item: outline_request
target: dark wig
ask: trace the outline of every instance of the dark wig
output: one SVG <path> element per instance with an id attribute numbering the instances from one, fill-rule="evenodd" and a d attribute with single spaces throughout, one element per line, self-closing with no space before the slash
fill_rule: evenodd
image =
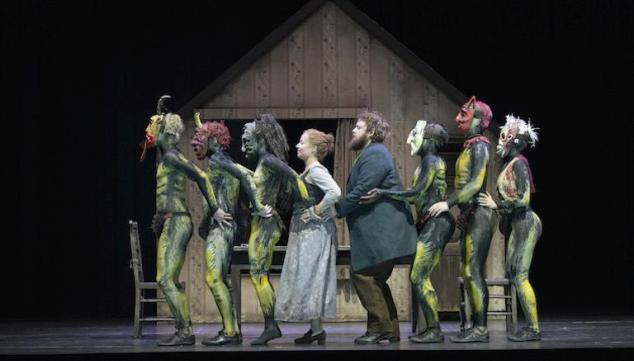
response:
<path id="1" fill-rule="evenodd" d="M 275 119 L 273 115 L 269 113 L 264 113 L 255 119 L 255 128 L 254 133 L 255 137 L 265 142 L 268 151 L 280 159 L 286 162 L 289 149 L 286 135 L 283 129 Z"/>

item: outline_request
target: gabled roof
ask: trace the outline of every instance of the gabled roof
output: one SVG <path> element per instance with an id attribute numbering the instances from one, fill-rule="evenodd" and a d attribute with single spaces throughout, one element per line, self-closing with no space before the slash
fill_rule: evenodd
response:
<path id="1" fill-rule="evenodd" d="M 249 68 L 288 36 L 308 18 L 320 9 L 326 2 L 332 2 L 351 18 L 364 28 L 371 35 L 392 51 L 414 70 L 423 76 L 446 95 L 450 99 L 461 105 L 467 97 L 451 84 L 426 63 L 372 19 L 347 0 L 311 0 L 283 23 L 239 60 L 230 67 L 208 86 L 194 97 L 179 110 L 179 114 L 188 118 L 195 108 L 201 107 L 221 92 L 238 76 L 249 69 Z"/>

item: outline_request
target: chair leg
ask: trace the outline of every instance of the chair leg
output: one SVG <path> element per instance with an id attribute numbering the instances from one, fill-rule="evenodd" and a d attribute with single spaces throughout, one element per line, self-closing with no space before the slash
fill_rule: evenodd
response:
<path id="1" fill-rule="evenodd" d="M 511 333 L 515 331 L 513 323 L 512 311 L 513 313 L 512 301 L 510 298 L 506 298 L 504 299 L 505 307 L 505 312 L 507 312 L 506 317 L 505 315 L 506 325 L 506 329 L 507 333 Z M 512 292 L 511 287 L 510 285 L 505 285 L 504 288 L 504 295 L 505 297 L 510 297 Z"/>
<path id="2" fill-rule="evenodd" d="M 511 312 L 513 319 L 513 330 L 514 332 L 517 328 L 517 291 L 515 288 L 515 286 L 511 285 Z"/>
<path id="3" fill-rule="evenodd" d="M 135 290 L 135 301 L 134 316 L 134 320 L 133 337 L 136 338 L 140 338 L 141 336 L 141 324 L 140 320 L 142 311 L 141 296 L 141 291 L 138 287 Z"/>
<path id="4" fill-rule="evenodd" d="M 412 319 L 411 323 L 412 333 L 417 333 L 418 320 L 419 314 L 419 305 L 415 291 L 413 285 L 411 285 L 411 319 Z"/>
<path id="5" fill-rule="evenodd" d="M 461 323 L 460 321 L 460 327 L 461 331 L 464 331 L 468 326 L 469 321 L 468 318 L 469 317 L 467 313 L 467 303 L 466 299 L 464 281 L 463 283 L 462 278 L 459 282 L 459 288 L 460 298 L 459 311 Z"/>

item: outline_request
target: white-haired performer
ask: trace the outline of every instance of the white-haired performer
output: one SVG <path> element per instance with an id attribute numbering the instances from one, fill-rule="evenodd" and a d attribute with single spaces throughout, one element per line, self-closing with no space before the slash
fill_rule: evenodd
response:
<path id="1" fill-rule="evenodd" d="M 479 205 L 497 210 L 502 217 L 500 224 L 500 229 L 508 243 L 506 263 L 506 272 L 517 290 L 522 308 L 528 323 L 527 326 L 509 335 L 508 338 L 513 341 L 534 341 L 542 339 L 539 328 L 535 293 L 528 279 L 529 270 L 535 246 L 542 232 L 542 224 L 540 218 L 530 209 L 530 194 L 534 192 L 534 188 L 530 168 L 527 160 L 521 153 L 529 146 L 533 148 L 538 138 L 537 133 L 530 123 L 510 115 L 506 115 L 506 123 L 501 129 L 499 140 L 497 147 L 497 152 L 504 161 L 504 167 L 497 180 L 498 200 L 494 201 L 488 193 L 481 193 L 479 197 Z"/>

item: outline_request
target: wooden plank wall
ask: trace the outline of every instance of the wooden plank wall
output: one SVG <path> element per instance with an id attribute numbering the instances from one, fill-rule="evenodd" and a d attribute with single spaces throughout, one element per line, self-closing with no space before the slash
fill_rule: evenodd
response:
<path id="1" fill-rule="evenodd" d="M 408 186 L 418 162 L 418 157 L 411 157 L 405 138 L 418 119 L 440 122 L 447 125 L 452 136 L 457 136 L 453 119 L 460 106 L 449 99 L 432 84 L 426 80 L 332 3 L 327 4 L 236 79 L 221 93 L 200 109 L 204 119 L 227 119 L 230 125 L 230 119 L 251 119 L 263 110 L 272 111 L 280 119 L 323 118 L 353 118 L 357 109 L 367 108 L 379 111 L 391 120 L 392 132 L 386 143 L 396 159 L 399 172 L 404 185 Z M 186 282 L 194 322 L 216 322 L 220 319 L 211 295 L 204 282 L 203 246 L 198 236 L 194 236 L 189 246 L 187 260 L 180 278 Z M 439 295 L 441 311 L 457 310 L 458 297 L 456 280 L 459 270 L 459 254 L 456 242 L 449 245 L 434 279 Z M 364 320 L 366 315 L 348 279 L 339 279 L 338 305 L 338 320 Z M 395 271 L 390 281 L 397 303 L 400 319 L 409 319 L 410 284 L 407 269 L 403 268 Z M 250 282 L 246 276 L 242 284 L 243 300 L 242 322 L 254 322 L 262 319 Z M 195 222 L 200 220 L 200 195 L 192 183 L 188 199 L 192 205 Z M 194 159 L 189 148 L 189 138 L 184 136 L 181 147 L 190 159 Z M 503 250 L 498 241 L 493 252 Z M 192 133 L 192 124 L 188 124 L 188 136 Z"/>

